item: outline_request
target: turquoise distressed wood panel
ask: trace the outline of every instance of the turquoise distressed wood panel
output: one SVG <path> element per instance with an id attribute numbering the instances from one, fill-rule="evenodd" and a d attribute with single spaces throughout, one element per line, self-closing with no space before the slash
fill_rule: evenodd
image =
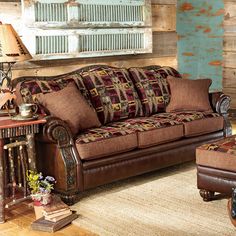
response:
<path id="1" fill-rule="evenodd" d="M 211 86 L 212 91 L 222 90 L 222 82 L 223 46 L 223 36 L 224 0 L 177 0 L 177 22 L 178 44 L 178 63 L 179 71 L 189 79 L 206 78 L 211 78 L 213 82 Z"/>

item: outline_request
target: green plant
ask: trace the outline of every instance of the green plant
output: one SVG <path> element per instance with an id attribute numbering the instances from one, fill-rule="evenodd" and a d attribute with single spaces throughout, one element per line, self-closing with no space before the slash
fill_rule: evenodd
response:
<path id="1" fill-rule="evenodd" d="M 53 177 L 49 176 L 43 177 L 41 172 L 39 173 L 38 173 L 34 171 L 29 170 L 27 173 L 27 179 L 29 187 L 31 190 L 31 194 L 42 193 L 50 193 L 53 188 L 54 184 L 55 184 L 55 180 Z"/>

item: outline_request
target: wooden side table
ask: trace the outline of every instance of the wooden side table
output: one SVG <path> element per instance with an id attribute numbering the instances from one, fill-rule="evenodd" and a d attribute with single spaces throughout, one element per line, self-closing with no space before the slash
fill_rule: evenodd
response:
<path id="1" fill-rule="evenodd" d="M 37 170 L 36 165 L 36 158 L 35 143 L 34 138 L 35 134 L 39 132 L 39 125 L 47 122 L 45 119 L 41 118 L 37 120 L 29 121 L 14 121 L 7 117 L 0 117 L 0 223 L 5 223 L 5 213 L 6 195 L 5 191 L 6 187 L 6 165 L 3 163 L 6 163 L 4 152 L 4 146 L 9 138 L 15 138 L 21 136 L 25 137 L 25 139 L 28 157 L 29 169 L 33 170 Z"/>

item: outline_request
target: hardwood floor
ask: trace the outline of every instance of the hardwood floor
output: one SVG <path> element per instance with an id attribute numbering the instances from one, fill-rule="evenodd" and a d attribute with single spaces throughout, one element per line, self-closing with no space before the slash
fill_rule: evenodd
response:
<path id="1" fill-rule="evenodd" d="M 31 230 L 30 224 L 35 220 L 34 210 L 30 202 L 25 202 L 23 203 L 6 210 L 6 216 L 7 220 L 5 224 L 0 224 L 0 236 L 47 236 L 51 235 L 56 236 L 94 236 L 97 235 L 90 232 L 71 224 L 64 228 L 52 234 L 53 233 L 51 233 L 36 231 Z"/>

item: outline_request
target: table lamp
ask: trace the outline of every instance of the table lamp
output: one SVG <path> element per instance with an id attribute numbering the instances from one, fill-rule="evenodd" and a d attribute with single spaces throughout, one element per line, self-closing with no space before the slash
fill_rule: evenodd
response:
<path id="1" fill-rule="evenodd" d="M 31 59 L 32 57 L 27 49 L 14 29 L 11 24 L 2 24 L 0 21 L 0 89 L 1 93 L 0 109 L 5 104 L 4 102 L 9 99 L 9 93 L 12 94 L 12 90 L 13 90 L 11 83 L 12 77 L 12 73 L 11 69 L 14 64 L 15 63 L 19 61 L 23 61 Z M 3 81 L 6 81 L 6 89 L 5 86 L 5 82 Z M 3 86 L 4 84 L 4 88 L 3 90 Z M 5 95 L 4 97 L 4 93 L 6 93 Z"/>

